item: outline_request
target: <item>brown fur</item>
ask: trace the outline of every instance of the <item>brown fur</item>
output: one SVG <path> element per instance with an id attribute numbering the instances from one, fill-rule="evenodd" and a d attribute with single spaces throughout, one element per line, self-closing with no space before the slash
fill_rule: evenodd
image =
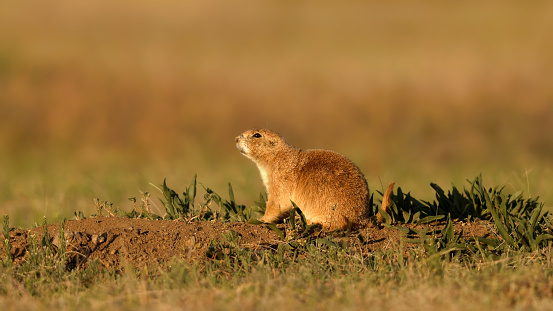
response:
<path id="1" fill-rule="evenodd" d="M 370 196 L 366 180 L 358 167 L 345 157 L 335 152 L 326 150 L 302 150 L 288 144 L 286 140 L 277 133 L 264 129 L 253 129 L 243 133 L 236 138 L 236 145 L 240 152 L 255 162 L 259 169 L 268 194 L 268 199 L 265 214 L 260 220 L 269 223 L 278 221 L 286 216 L 293 207 L 292 201 L 300 208 L 309 223 L 317 223 L 330 230 L 345 229 L 350 224 L 355 227 L 364 226 L 369 222 L 370 210 Z M 393 182 L 388 188 L 383 199 L 383 209 L 387 211 L 389 206 L 389 197 L 393 188 Z"/>

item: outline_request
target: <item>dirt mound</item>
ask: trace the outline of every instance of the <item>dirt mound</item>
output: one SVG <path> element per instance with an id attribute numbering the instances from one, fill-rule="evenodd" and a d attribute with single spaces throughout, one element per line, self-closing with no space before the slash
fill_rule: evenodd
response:
<path id="1" fill-rule="evenodd" d="M 254 225 L 238 222 L 192 222 L 122 218 L 118 217 L 99 217 L 86 219 L 66 221 L 64 229 L 66 245 L 67 266 L 71 269 L 84 267 L 93 260 L 97 260 L 104 266 L 110 268 L 118 268 L 125 264 L 130 264 L 136 267 L 142 267 L 152 263 L 165 262 L 173 258 L 177 258 L 190 261 L 206 260 L 214 256 L 212 251 L 214 243 L 227 241 L 229 234 L 236 237 L 240 248 L 249 250 L 274 249 L 281 243 L 285 243 L 287 238 L 283 239 L 273 230 L 264 225 Z M 406 235 L 395 228 L 380 228 L 370 227 L 352 233 L 348 236 L 343 233 L 330 233 L 334 238 L 356 240 L 363 240 L 360 251 L 366 253 L 381 249 L 387 249 L 398 244 L 401 237 Z M 32 236 L 36 236 L 36 241 L 41 241 L 44 234 L 44 228 L 39 227 L 28 230 L 17 229 L 10 232 L 11 252 L 17 265 L 29 258 Z M 491 234 L 489 222 L 480 221 L 471 223 L 458 222 L 454 223 L 455 233 L 463 232 L 463 236 L 468 238 L 474 236 L 487 237 Z M 60 224 L 47 225 L 49 237 L 54 248 L 60 248 Z M 441 230 L 445 224 L 432 225 L 401 225 L 407 228 L 421 229 L 430 226 L 434 229 Z M 277 226 L 284 234 L 288 228 L 282 224 Z M 0 248 L 0 254 L 4 259 L 5 249 L 3 244 Z M 324 232 L 312 233 L 324 237 Z"/>

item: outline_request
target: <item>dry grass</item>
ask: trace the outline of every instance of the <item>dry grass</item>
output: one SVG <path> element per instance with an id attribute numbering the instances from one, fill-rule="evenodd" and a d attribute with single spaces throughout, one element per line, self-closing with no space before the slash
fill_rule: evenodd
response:
<path id="1" fill-rule="evenodd" d="M 67 274 L 60 283 L 44 278 L 30 291 L 9 275 L 9 269 L 3 270 L 1 289 L 8 292 L 0 296 L 0 305 L 6 306 L 5 310 L 48 310 L 54 308 L 61 310 L 102 310 L 114 308 L 121 310 L 258 310 L 268 305 L 274 308 L 285 310 L 301 309 L 306 310 L 362 310 L 366 309 L 387 310 L 426 310 L 430 309 L 451 310 L 517 310 L 521 309 L 546 310 L 551 309 L 553 282 L 550 273 L 550 250 L 471 266 L 452 262 L 435 263 L 422 259 L 403 267 L 396 266 L 394 254 L 375 254 L 383 260 L 374 267 L 368 268 L 363 264 L 355 264 L 351 267 L 341 265 L 335 260 L 347 260 L 347 256 L 312 258 L 306 262 L 293 264 L 284 270 L 264 265 L 240 275 L 231 275 L 224 269 L 213 271 L 210 277 L 181 262 L 173 262 L 170 271 L 151 270 L 151 276 L 145 271 L 128 271 L 120 275 L 95 271 L 97 276 L 91 284 L 85 281 L 91 277 L 81 273 Z M 215 275 L 227 276 L 217 281 Z"/>
<path id="2" fill-rule="evenodd" d="M 410 2 L 353 1 L 339 4 L 328 1 L 307 1 L 299 3 L 236 3 L 224 1 L 201 3 L 166 0 L 161 2 L 99 1 L 88 3 L 69 1 L 11 1 L 0 11 L 0 167 L 5 174 L 1 175 L 0 206 L 7 213 L 31 207 L 39 216 L 60 217 L 69 211 L 88 208 L 94 195 L 120 203 L 166 177 L 184 185 L 195 172 L 207 183 L 225 189 L 226 181 L 232 181 L 239 197 L 255 198 L 262 187 L 254 167 L 235 152 L 233 136 L 252 126 L 267 126 L 283 133 L 293 143 L 303 147 L 335 149 L 351 157 L 367 175 L 373 190 L 393 179 L 405 189 L 430 195 L 429 182 L 458 184 L 482 171 L 491 184 L 514 184 L 514 189 L 527 189 L 551 202 L 553 131 L 553 42 L 552 4 L 546 1 L 527 3 L 493 1 L 487 2 L 440 3 L 436 1 Z"/>

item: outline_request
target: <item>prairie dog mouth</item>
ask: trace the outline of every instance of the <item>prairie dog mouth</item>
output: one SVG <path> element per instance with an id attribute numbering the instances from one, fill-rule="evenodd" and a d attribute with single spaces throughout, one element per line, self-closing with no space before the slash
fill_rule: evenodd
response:
<path id="1" fill-rule="evenodd" d="M 242 154 L 247 155 L 249 151 L 249 150 L 245 145 L 243 142 L 244 141 L 237 140 L 236 145 L 237 148 Z"/>

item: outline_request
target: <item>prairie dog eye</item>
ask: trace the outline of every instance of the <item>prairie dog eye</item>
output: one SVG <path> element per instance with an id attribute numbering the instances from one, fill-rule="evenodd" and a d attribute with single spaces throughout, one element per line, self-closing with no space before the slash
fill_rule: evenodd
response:
<path id="1" fill-rule="evenodd" d="M 263 136 L 259 133 L 254 133 L 256 134 L 252 135 L 252 137 L 256 138 L 260 138 Z"/>

